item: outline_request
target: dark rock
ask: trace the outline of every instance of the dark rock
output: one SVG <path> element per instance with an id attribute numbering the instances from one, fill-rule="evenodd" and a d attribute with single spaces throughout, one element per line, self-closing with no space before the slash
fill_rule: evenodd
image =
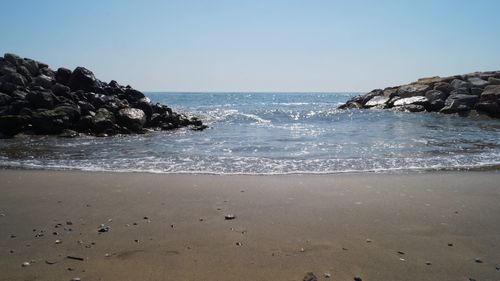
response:
<path id="1" fill-rule="evenodd" d="M 303 279 L 303 281 L 316 281 L 318 280 L 316 276 L 313 274 L 315 273 L 309 272 L 307 273 L 306 274 Z"/>
<path id="2" fill-rule="evenodd" d="M 463 89 L 467 91 L 470 89 L 471 85 L 470 83 L 459 79 L 454 79 L 450 84 L 455 90 L 459 89 Z"/>
<path id="3" fill-rule="evenodd" d="M 482 79 L 478 77 L 470 77 L 472 78 L 468 78 L 468 82 L 473 86 L 481 88 L 487 87 L 485 86 L 489 85 L 489 82 Z"/>
<path id="4" fill-rule="evenodd" d="M 131 88 L 129 88 L 125 90 L 125 96 L 126 100 L 132 103 L 136 102 L 143 98 L 145 98 L 145 95 L 141 92 Z"/>
<path id="5" fill-rule="evenodd" d="M 31 73 L 29 71 L 26 67 L 21 65 L 17 67 L 17 73 L 18 73 L 24 76 L 28 82 L 32 81 L 31 77 Z"/>
<path id="6" fill-rule="evenodd" d="M 50 77 L 42 74 L 38 76 L 33 78 L 32 84 L 35 86 L 39 86 L 45 89 L 51 89 L 54 83 L 54 80 Z"/>
<path id="7" fill-rule="evenodd" d="M 431 89 L 429 85 L 423 84 L 408 84 L 410 85 L 405 85 L 401 86 L 398 90 L 398 95 L 402 98 L 404 98 L 416 96 L 423 96 L 427 91 Z"/>
<path id="8" fill-rule="evenodd" d="M 30 118 L 26 116 L 22 115 L 7 115 L 3 116 L 0 116 L 0 133 L 5 134 L 3 135 L 11 136 L 21 132 L 25 126 L 29 123 Z"/>
<path id="9" fill-rule="evenodd" d="M 51 87 L 51 91 L 52 91 L 54 95 L 59 96 L 67 97 L 68 98 L 72 98 L 72 96 L 70 94 L 70 89 L 69 87 L 59 83 L 57 83 Z"/>
<path id="10" fill-rule="evenodd" d="M 54 80 L 55 80 L 55 77 L 56 73 L 54 71 L 47 67 L 43 67 L 45 68 L 40 68 L 40 72 L 41 74 L 39 75 L 44 75 L 49 77 Z"/>
<path id="11" fill-rule="evenodd" d="M 16 90 L 14 91 L 9 95 L 14 99 L 21 100 L 27 99 L 26 98 L 26 97 L 28 93 L 20 90 Z"/>
<path id="12" fill-rule="evenodd" d="M 96 111 L 95 107 L 91 104 L 85 101 L 78 101 L 77 104 L 80 108 L 82 116 L 83 115 L 88 115 L 92 114 L 89 112 L 94 112 Z"/>
<path id="13" fill-rule="evenodd" d="M 445 106 L 439 111 L 442 113 L 446 113 L 446 114 L 462 112 L 471 110 L 472 109 L 479 98 L 478 97 L 474 95 L 458 94 L 452 94 L 447 98 L 445 102 Z"/>
<path id="14" fill-rule="evenodd" d="M 134 132 L 140 132 L 145 124 L 146 124 L 146 117 L 145 112 L 141 110 L 136 108 L 125 108 L 118 111 L 117 118 L 118 123 L 123 126 Z"/>
<path id="15" fill-rule="evenodd" d="M 488 82 L 492 85 L 500 85 L 500 78 L 490 77 L 489 79 L 488 77 Z"/>
<path id="16" fill-rule="evenodd" d="M 22 75 L 16 72 L 12 73 L 9 73 L 5 75 L 3 75 L 0 79 L 1 82 L 11 83 L 17 86 L 25 87 L 27 85 L 27 81 L 25 77 Z"/>
<path id="17" fill-rule="evenodd" d="M 9 95 L 2 93 L 0 93 L 0 106 L 4 106 L 9 104 L 12 99 L 13 98 Z"/>
<path id="18" fill-rule="evenodd" d="M 96 112 L 96 113 L 92 120 L 93 125 L 93 129 L 97 134 L 102 133 L 111 129 L 114 127 L 115 121 L 114 115 L 106 109 L 104 108 L 99 108 Z"/>
<path id="19" fill-rule="evenodd" d="M 449 83 L 443 82 L 439 82 L 434 85 L 434 90 L 437 90 L 442 92 L 446 94 L 447 96 L 453 89 L 453 88 Z"/>
<path id="20" fill-rule="evenodd" d="M 80 109 L 78 106 L 68 105 L 61 105 L 63 106 L 58 106 L 53 109 L 56 111 L 64 112 L 69 119 L 71 123 L 76 123 L 80 119 L 81 113 Z"/>
<path id="21" fill-rule="evenodd" d="M 64 129 L 68 128 L 70 124 L 70 120 L 66 113 L 62 111 L 56 110 L 48 110 L 40 112 L 35 112 L 32 117 L 32 122 L 33 128 L 37 133 L 44 134 L 57 134 L 61 133 Z"/>
<path id="22" fill-rule="evenodd" d="M 39 67 L 37 62 L 31 59 L 26 59 L 25 57 L 22 62 L 22 66 L 26 68 L 29 72 L 31 76 L 37 76 L 40 74 Z"/>
<path id="23" fill-rule="evenodd" d="M 484 92 L 482 93 L 478 102 L 476 105 L 476 109 L 486 112 L 494 116 L 496 116 L 500 115 L 500 85 L 491 85 L 486 87 Z"/>
<path id="24" fill-rule="evenodd" d="M 5 53 L 4 55 L 4 59 L 12 65 L 14 66 L 18 66 L 22 60 L 18 55 L 11 53 Z"/>
<path id="25" fill-rule="evenodd" d="M 80 132 L 89 133 L 93 131 L 94 127 L 94 121 L 93 116 L 87 115 L 80 117 L 80 119 L 77 123 L 75 127 Z"/>
<path id="26" fill-rule="evenodd" d="M 28 101 L 24 100 L 15 100 L 11 102 L 9 106 L 11 115 L 12 114 L 20 114 L 21 109 L 25 108 L 30 106 L 30 103 Z"/>
<path id="27" fill-rule="evenodd" d="M 72 73 L 72 71 L 66 68 L 61 68 L 58 68 L 56 73 L 55 76 L 56 82 L 66 86 L 70 86 L 69 85 Z"/>
<path id="28" fill-rule="evenodd" d="M 362 281 L 362 278 L 357 276 L 356 276 L 352 279 L 355 281 Z"/>
<path id="29" fill-rule="evenodd" d="M 11 73 L 15 73 L 17 70 L 16 66 L 12 64 L 0 57 L 0 75 L 5 75 Z"/>
<path id="30" fill-rule="evenodd" d="M 53 108 L 54 104 L 54 98 L 52 93 L 47 91 L 31 91 L 33 92 L 29 92 L 26 96 L 26 100 L 31 104 L 33 108 L 42 108 L 49 109 Z"/>
<path id="31" fill-rule="evenodd" d="M 8 82 L 2 82 L 0 78 L 0 91 L 6 93 L 6 94 L 10 94 L 14 91 L 17 90 L 17 86 L 15 84 Z"/>
<path id="32" fill-rule="evenodd" d="M 470 94 L 478 96 L 483 92 L 483 89 L 481 88 L 475 87 L 471 87 L 470 90 Z"/>
<path id="33" fill-rule="evenodd" d="M 83 67 L 78 67 L 72 72 L 69 83 L 70 88 L 74 91 L 80 90 L 89 91 L 93 91 L 95 87 L 98 87 L 97 81 L 93 73 L 89 70 Z"/>

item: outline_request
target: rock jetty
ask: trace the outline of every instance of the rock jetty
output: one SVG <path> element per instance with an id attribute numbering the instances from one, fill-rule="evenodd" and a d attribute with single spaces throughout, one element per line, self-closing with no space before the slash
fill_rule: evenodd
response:
<path id="1" fill-rule="evenodd" d="M 447 77 L 437 77 L 422 78 L 410 84 L 382 89 L 376 89 L 364 95 L 354 97 L 338 108 L 343 109 L 359 109 L 368 108 L 387 109 L 411 112 L 438 112 L 446 114 L 451 114 L 456 113 L 460 115 L 468 115 L 472 112 L 484 113 L 492 117 L 500 118 L 500 71 L 492 71 L 490 72 L 478 72 L 462 75 L 458 75 Z"/>
<path id="2" fill-rule="evenodd" d="M 55 70 L 50 69 L 47 64 L 28 58 L 22 58 L 14 54 L 6 53 L 0 60 L 0 135 L 6 137 L 13 136 L 19 133 L 38 134 L 55 134 L 65 137 L 73 137 L 83 134 L 99 136 L 109 136 L 119 134 L 144 133 L 153 130 L 171 130 L 183 127 L 189 127 L 194 130 L 202 130 L 208 127 L 199 119 L 174 112 L 167 106 L 158 103 L 154 104 L 141 92 L 129 86 L 123 86 L 114 80 L 107 83 L 97 79 L 91 71 L 83 67 L 76 67 L 73 71 L 62 67 Z"/>

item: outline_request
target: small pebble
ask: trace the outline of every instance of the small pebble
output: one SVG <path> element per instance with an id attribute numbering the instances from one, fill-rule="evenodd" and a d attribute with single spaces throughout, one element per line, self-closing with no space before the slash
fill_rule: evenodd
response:
<path id="1" fill-rule="evenodd" d="M 0 213 L 0 217 L 5 217 L 6 215 L 2 213 L 1 215 Z"/>
<path id="2" fill-rule="evenodd" d="M 199 221 L 202 222 L 205 220 L 202 218 L 200 218 Z"/>
<path id="3" fill-rule="evenodd" d="M 483 261 L 479 258 L 475 258 L 475 262 L 478 263 L 483 263 Z"/>
<path id="4" fill-rule="evenodd" d="M 16 235 L 10 235 L 10 238 L 16 238 Z"/>
<path id="5" fill-rule="evenodd" d="M 329 273 L 324 273 L 324 278 L 331 278 L 331 274 Z"/>
<path id="6" fill-rule="evenodd" d="M 450 247 L 454 246 L 453 245 L 453 243 L 448 243 L 447 245 Z"/>
<path id="7" fill-rule="evenodd" d="M 366 239 L 367 244 L 368 243 L 371 243 L 373 241 L 370 239 Z"/>
<path id="8" fill-rule="evenodd" d="M 144 220 L 148 220 L 149 218 L 146 216 L 143 217 Z"/>
<path id="9" fill-rule="evenodd" d="M 71 221 L 67 221 L 66 224 L 69 225 L 73 225 L 73 222 Z"/>
<path id="10" fill-rule="evenodd" d="M 315 273 L 309 272 L 307 273 L 306 274 L 303 279 L 303 281 L 316 281 L 318 280 L 316 276 L 313 274 Z"/>
<path id="11" fill-rule="evenodd" d="M 225 220 L 232 220 L 236 218 L 237 217 L 233 214 L 226 214 L 225 216 Z"/>
<path id="12" fill-rule="evenodd" d="M 425 263 L 426 265 L 430 265 L 433 264 L 429 261 L 426 261 Z"/>
<path id="13" fill-rule="evenodd" d="M 469 281 L 475 281 L 477 280 L 473 278 L 469 278 Z"/>
<path id="14" fill-rule="evenodd" d="M 401 255 L 405 255 L 405 253 L 401 251 L 396 252 Z"/>
<path id="15" fill-rule="evenodd" d="M 110 254 L 109 253 L 105 253 L 104 257 L 105 256 L 106 257 L 110 257 Z"/>
<path id="16" fill-rule="evenodd" d="M 110 228 L 110 227 L 103 224 L 101 224 L 98 228 L 98 232 L 101 233 L 108 232 Z"/>
<path id="17" fill-rule="evenodd" d="M 302 248 L 301 247 L 300 252 L 305 252 L 305 250 L 306 249 Z"/>
<path id="18" fill-rule="evenodd" d="M 135 239 L 134 242 L 139 243 L 139 240 L 137 239 Z"/>
<path id="19" fill-rule="evenodd" d="M 30 262 L 23 262 L 21 266 L 23 267 L 27 267 L 30 266 Z"/>
<path id="20" fill-rule="evenodd" d="M 57 244 L 61 244 L 62 242 L 62 240 L 57 239 L 57 241 L 56 239 L 54 243 Z"/>
<path id="21" fill-rule="evenodd" d="M 498 271 L 500 271 L 500 266 L 496 266 L 495 269 Z"/>
<path id="22" fill-rule="evenodd" d="M 77 277 L 75 277 L 70 280 L 71 281 L 81 281 L 81 278 Z"/>
<path id="23" fill-rule="evenodd" d="M 240 242 L 236 242 L 237 247 L 238 246 L 242 246 L 242 243 Z"/>
<path id="24" fill-rule="evenodd" d="M 361 278 L 357 276 L 352 279 L 355 281 L 362 281 L 362 278 Z"/>
<path id="25" fill-rule="evenodd" d="M 10 250 L 9 253 L 12 253 L 10 254 L 14 253 L 14 250 Z"/>

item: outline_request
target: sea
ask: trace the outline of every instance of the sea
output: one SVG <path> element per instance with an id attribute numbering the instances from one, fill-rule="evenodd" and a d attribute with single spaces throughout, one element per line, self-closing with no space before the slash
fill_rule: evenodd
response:
<path id="1" fill-rule="evenodd" d="M 218 175 L 245 174 L 265 175 L 286 174 L 325 174 L 367 172 L 393 172 L 484 169 L 500 166 L 500 120 L 482 116 L 464 117 L 434 113 L 409 113 L 375 109 L 365 110 L 338 110 L 338 106 L 359 93 L 146 93 L 151 100 L 169 105 L 175 111 L 201 118 L 210 127 L 202 132 L 183 129 L 172 131 L 159 131 L 141 135 L 102 137 L 84 136 L 72 139 L 59 138 L 54 136 L 19 136 L 14 139 L 0 139 L 0 167 L 7 168 L 131 172 L 212 174 Z"/>

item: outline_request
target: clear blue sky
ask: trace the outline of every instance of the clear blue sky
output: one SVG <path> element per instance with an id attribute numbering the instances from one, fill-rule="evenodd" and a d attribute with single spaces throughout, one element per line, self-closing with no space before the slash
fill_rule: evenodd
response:
<path id="1" fill-rule="evenodd" d="M 412 81 L 422 76 L 460 74 L 480 70 L 500 70 L 500 1 L 427 0 L 361 1 L 308 0 L 266 1 L 211 0 L 147 1 L 49 0 L 45 1 L 3 0 L 0 4 L 0 52 L 13 52 L 48 63 L 53 68 L 64 66 L 72 68 L 81 65 L 93 70 L 97 77 L 107 81 L 114 79 L 142 90 L 173 91 L 363 91 Z"/>

